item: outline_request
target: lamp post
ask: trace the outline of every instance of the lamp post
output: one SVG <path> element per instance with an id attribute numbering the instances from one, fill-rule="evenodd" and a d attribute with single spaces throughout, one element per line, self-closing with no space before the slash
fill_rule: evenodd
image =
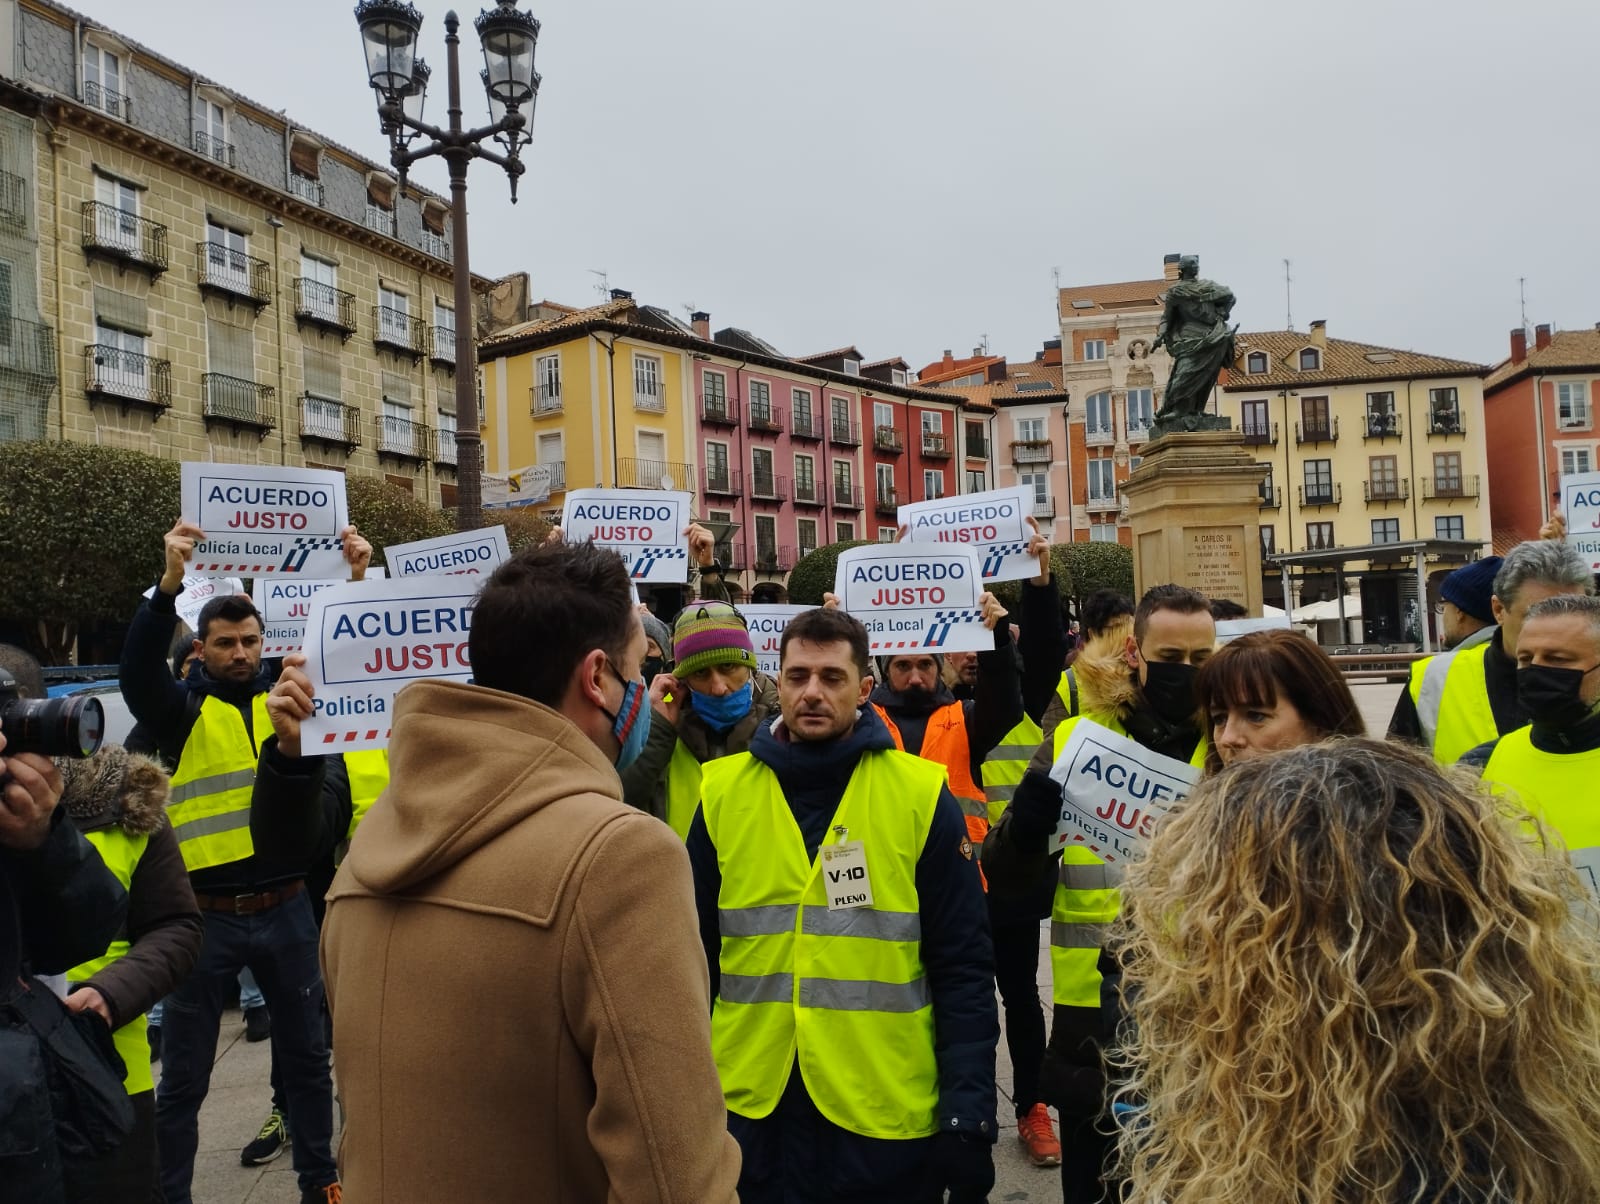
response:
<path id="1" fill-rule="evenodd" d="M 448 165 L 452 203 L 452 253 L 456 325 L 455 366 L 458 529 L 476 528 L 481 521 L 482 449 L 476 391 L 476 367 L 466 201 L 467 167 L 475 157 L 500 165 L 508 175 L 512 202 L 516 203 L 518 180 L 525 170 L 519 152 L 531 139 L 531 127 L 540 78 L 533 65 L 540 22 L 514 7 L 514 0 L 498 0 L 495 8 L 481 12 L 475 22 L 486 64 L 482 73 L 492 124 L 475 129 L 463 129 L 457 15 L 453 10 L 445 15 L 448 79 L 448 126 L 442 129 L 421 120 L 430 70 L 415 54 L 423 15 L 405 0 L 361 0 L 355 10 L 382 131 L 391 141 L 391 159 L 403 194 L 409 167 L 422 159 L 438 156 Z M 491 139 L 503 148 L 503 154 L 485 146 Z M 419 136 L 428 140 L 424 146 L 411 148 Z"/>

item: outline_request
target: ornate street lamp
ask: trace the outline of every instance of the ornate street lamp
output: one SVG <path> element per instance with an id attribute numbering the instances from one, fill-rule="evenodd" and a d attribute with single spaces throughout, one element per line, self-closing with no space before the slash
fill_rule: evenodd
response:
<path id="1" fill-rule="evenodd" d="M 411 4 L 388 0 L 362 0 L 354 9 L 363 44 L 369 81 L 375 93 L 381 130 L 390 138 L 391 157 L 403 193 L 410 165 L 427 157 L 442 157 L 448 166 L 452 201 L 452 244 L 456 321 L 455 368 L 458 529 L 476 528 L 481 518 L 482 448 L 476 392 L 476 364 L 467 224 L 466 181 L 468 164 L 476 157 L 501 165 L 508 177 L 513 204 L 524 167 L 520 149 L 531 141 L 531 126 L 541 78 L 533 66 L 540 22 L 514 7 L 514 0 L 498 0 L 495 8 L 482 12 L 475 21 L 486 63 L 482 74 L 492 122 L 486 127 L 463 129 L 457 15 L 452 11 L 445 14 L 448 90 L 448 127 L 441 128 L 422 121 L 430 69 L 415 55 L 423 16 Z M 492 140 L 505 149 L 503 154 L 485 147 Z M 410 149 L 419 136 L 429 140 L 423 147 Z"/>

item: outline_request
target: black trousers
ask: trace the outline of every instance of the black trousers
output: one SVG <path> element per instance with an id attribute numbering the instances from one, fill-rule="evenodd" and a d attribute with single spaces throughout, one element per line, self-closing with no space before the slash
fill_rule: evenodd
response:
<path id="1" fill-rule="evenodd" d="M 66 1200 L 73 1204 L 158 1204 L 161 1199 L 155 1126 L 155 1093 L 153 1089 L 130 1096 L 134 1114 L 134 1125 L 120 1145 L 110 1153 L 90 1161 L 66 1160 L 63 1167 Z"/>
<path id="2" fill-rule="evenodd" d="M 1006 1042 L 1013 1069 L 1015 1112 L 1019 1119 L 1041 1100 L 1039 1092 L 1039 1074 L 1046 1047 L 1046 1025 L 1037 982 L 1041 927 L 1039 920 L 1026 916 L 996 915 L 991 901 L 991 930 L 994 953 L 996 983 L 1005 1013 Z"/>

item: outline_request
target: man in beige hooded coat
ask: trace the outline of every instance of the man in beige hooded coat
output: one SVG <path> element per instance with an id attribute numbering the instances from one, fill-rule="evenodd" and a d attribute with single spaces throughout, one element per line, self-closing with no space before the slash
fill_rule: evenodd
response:
<path id="1" fill-rule="evenodd" d="M 469 646 L 475 685 L 420 681 L 403 690 L 393 713 L 389 788 L 368 812 L 328 896 L 323 952 L 345 1126 L 340 1151 L 341 1181 L 352 1202 L 525 1201 L 711 1204 L 734 1200 L 739 1166 L 710 1049 L 708 981 L 685 850 L 668 826 L 623 804 L 616 770 L 641 748 L 651 712 L 641 670 L 646 642 L 621 560 L 609 551 L 583 545 L 526 549 L 495 572 L 475 605 Z M 297 674 L 268 703 L 285 752 L 298 756 L 298 726 L 312 705 Z"/>

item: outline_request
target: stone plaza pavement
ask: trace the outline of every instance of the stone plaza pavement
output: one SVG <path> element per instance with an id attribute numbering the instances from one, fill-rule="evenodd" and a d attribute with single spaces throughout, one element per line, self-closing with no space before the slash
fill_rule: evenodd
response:
<path id="1" fill-rule="evenodd" d="M 201 1113 L 199 1154 L 197 1158 L 193 1196 L 196 1204 L 298 1204 L 298 1188 L 288 1151 L 265 1167 L 249 1168 L 240 1166 L 237 1152 L 254 1136 L 270 1110 L 268 1045 L 245 1043 L 242 1017 L 236 1009 L 225 1013 L 210 1094 Z M 994 1154 L 998 1178 L 990 1200 L 997 1204 L 1054 1204 L 1061 1199 L 1059 1169 L 1033 1167 L 1028 1161 L 1017 1138 L 1010 1095 L 1013 1075 L 1002 1037 L 997 1063 L 1002 1133 Z M 1353 689 L 1371 735 L 1382 736 L 1400 690 L 1400 685 L 1359 685 Z M 1047 928 L 1041 923 L 1038 981 L 1041 1000 L 1049 1017 L 1050 1000 Z"/>

